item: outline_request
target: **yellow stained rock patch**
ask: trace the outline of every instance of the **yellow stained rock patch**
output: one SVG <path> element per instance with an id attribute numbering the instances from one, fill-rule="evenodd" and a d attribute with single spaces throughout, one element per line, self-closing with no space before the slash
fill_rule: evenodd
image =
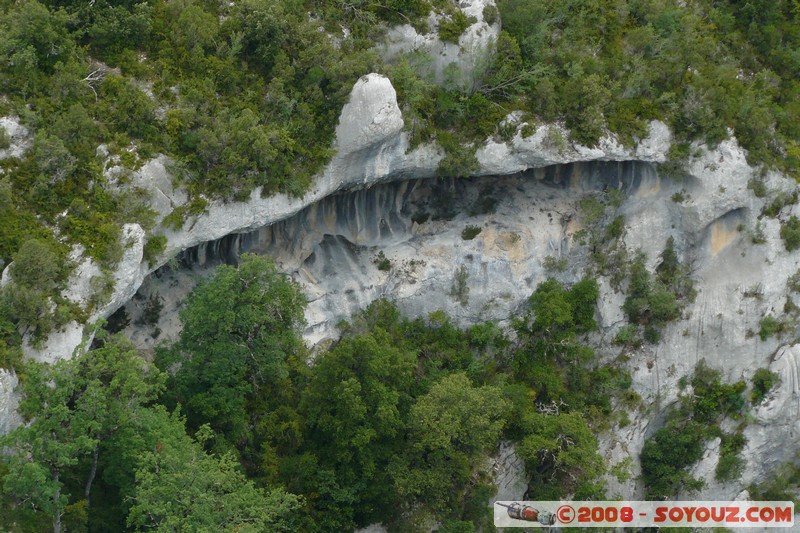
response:
<path id="1" fill-rule="evenodd" d="M 660 182 L 660 177 L 656 175 L 654 179 L 645 181 L 642 182 L 640 186 L 636 192 L 636 196 L 641 198 L 653 196 L 661 191 Z"/>
<path id="2" fill-rule="evenodd" d="M 493 227 L 484 227 L 482 231 L 475 239 L 483 242 L 483 254 L 488 257 L 499 258 L 505 257 L 508 261 L 513 273 L 516 277 L 520 277 L 525 271 L 524 264 L 526 258 L 525 239 L 531 240 L 531 236 L 512 232 L 499 232 Z"/>
<path id="3" fill-rule="evenodd" d="M 715 221 L 711 227 L 711 252 L 712 256 L 716 256 L 721 251 L 734 241 L 738 235 L 738 231 L 727 223 L 723 221 Z"/>
<path id="4" fill-rule="evenodd" d="M 584 229 L 582 222 L 578 220 L 578 217 L 574 217 L 568 221 L 565 231 L 566 235 L 571 237 L 575 235 L 580 230 Z"/>

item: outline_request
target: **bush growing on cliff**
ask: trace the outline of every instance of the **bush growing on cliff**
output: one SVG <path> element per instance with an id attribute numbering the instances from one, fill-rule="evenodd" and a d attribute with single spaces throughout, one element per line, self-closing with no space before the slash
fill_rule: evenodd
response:
<path id="1" fill-rule="evenodd" d="M 757 405 L 761 403 L 769 392 L 780 380 L 779 374 L 770 371 L 766 368 L 758 368 L 754 374 L 752 380 L 752 390 L 750 396 L 750 400 L 752 404 Z"/>
<path id="2" fill-rule="evenodd" d="M 154 235 L 148 238 L 143 248 L 143 257 L 148 263 L 152 267 L 156 265 L 159 258 L 166 248 L 167 240 L 166 236 L 162 234 Z"/>
<path id="3" fill-rule="evenodd" d="M 640 251 L 630 265 L 628 290 L 623 309 L 631 323 L 644 326 L 644 337 L 648 342 L 657 343 L 660 339 L 661 328 L 667 323 L 680 318 L 682 309 L 686 302 L 694 301 L 696 293 L 686 265 L 680 263 L 674 248 L 674 241 L 671 236 L 667 241 L 655 271 L 655 280 L 646 267 L 646 256 Z"/>
<path id="4" fill-rule="evenodd" d="M 297 286 L 280 273 L 272 262 L 261 257 L 245 254 L 237 267 L 222 265 L 212 280 L 200 285 L 191 295 L 181 315 L 183 326 L 180 338 L 175 346 L 158 354 L 156 361 L 161 368 L 167 369 L 180 362 L 180 368 L 171 378 L 168 396 L 170 405 L 183 404 L 186 414 L 189 428 L 197 428 L 206 423 L 234 444 L 244 437 L 248 426 L 247 401 L 261 388 L 268 389 L 287 376 L 287 360 L 302 349 L 297 329 L 304 323 L 303 313 L 305 301 Z"/>
<path id="5" fill-rule="evenodd" d="M 693 393 L 681 399 L 680 407 L 669 411 L 666 424 L 646 441 L 641 454 L 642 476 L 646 486 L 647 498 L 666 498 L 674 496 L 681 490 L 694 491 L 703 487 L 703 481 L 690 477 L 689 468 L 702 458 L 706 441 L 718 435 L 722 440 L 721 457 L 717 472 L 718 479 L 735 479 L 743 467 L 743 460 L 739 455 L 744 446 L 743 438 L 740 434 L 726 435 L 719 429 L 719 421 L 728 416 L 735 418 L 740 417 L 745 404 L 743 393 L 747 386 L 742 380 L 732 385 L 721 382 L 721 372 L 708 366 L 702 359 L 696 367 L 691 382 Z"/>
<path id="6" fill-rule="evenodd" d="M 765 341 L 774 335 L 781 335 L 786 329 L 786 324 L 782 321 L 777 319 L 771 315 L 765 315 L 759 322 L 759 336 L 762 341 Z"/>
<path id="7" fill-rule="evenodd" d="M 465 265 L 462 265 L 455 271 L 451 289 L 449 294 L 463 306 L 467 306 L 469 299 L 469 287 L 468 283 L 469 273 Z"/>
<path id="8" fill-rule="evenodd" d="M 747 442 L 744 436 L 740 432 L 733 435 L 723 435 L 721 438 L 719 461 L 715 470 L 715 480 L 723 482 L 738 479 L 741 475 L 747 462 L 742 458 L 740 454 Z"/>
<path id="9" fill-rule="evenodd" d="M 458 43 L 460 37 L 469 26 L 478 21 L 473 17 L 468 17 L 459 9 L 453 9 L 446 17 L 439 21 L 438 28 L 438 34 L 440 39 L 445 42 Z"/>
<path id="10" fill-rule="evenodd" d="M 524 68 L 533 68 L 536 74 L 526 88 L 528 109 L 544 120 L 565 119 L 575 140 L 593 145 L 608 128 L 625 143 L 646 135 L 645 121 L 657 117 L 668 123 L 680 141 L 704 139 L 712 146 L 727 137 L 729 127 L 748 150 L 748 160 L 779 165 L 794 173 L 799 163 L 782 155 L 797 146 L 797 110 L 794 105 L 796 66 L 786 53 L 799 42 L 791 2 L 784 0 L 754 4 L 695 2 L 688 6 L 674 0 L 637 2 L 622 9 L 617 3 L 550 0 L 502 0 L 498 2 L 504 30 L 519 44 Z M 739 74 L 744 67 L 750 73 L 745 78 Z M 719 51 L 731 51 L 721 61 Z M 755 132 L 772 131 L 769 136 Z M 774 52 L 777 46 L 785 52 Z"/>
<path id="11" fill-rule="evenodd" d="M 461 236 L 463 240 L 470 240 L 474 239 L 477 235 L 481 233 L 482 229 L 480 226 L 467 225 L 462 231 Z"/>
<path id="12" fill-rule="evenodd" d="M 682 422 L 674 420 L 655 433 L 652 437 L 645 442 L 641 455 L 642 477 L 646 487 L 646 495 L 648 499 L 660 499 L 674 496 L 680 490 L 700 490 L 704 485 L 704 481 L 693 478 L 687 469 L 702 458 L 707 431 L 704 425 L 693 421 Z"/>
<path id="13" fill-rule="evenodd" d="M 712 424 L 722 417 L 727 416 L 739 417 L 745 403 L 744 392 L 746 385 L 744 381 L 740 381 L 734 384 L 726 384 L 721 381 L 721 372 L 708 366 L 702 359 L 696 366 L 691 382 L 693 388 L 694 396 L 685 403 L 693 419 L 706 424 Z"/>
<path id="14" fill-rule="evenodd" d="M 795 216 L 791 216 L 788 220 L 781 225 L 780 234 L 781 238 L 783 239 L 786 250 L 790 252 L 800 248 L 800 220 Z"/>

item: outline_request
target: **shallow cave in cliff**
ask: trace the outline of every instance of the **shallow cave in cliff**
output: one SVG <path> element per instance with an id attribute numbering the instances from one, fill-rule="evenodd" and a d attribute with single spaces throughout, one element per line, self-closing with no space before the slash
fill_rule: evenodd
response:
<path id="1" fill-rule="evenodd" d="M 407 313 L 422 315 L 440 307 L 464 324 L 484 319 L 504 320 L 547 274 L 547 260 L 563 262 L 580 247 L 574 235 L 581 230 L 585 213 L 580 199 L 616 191 L 621 199 L 663 189 L 655 165 L 632 161 L 575 163 L 545 167 L 507 176 L 406 180 L 379 184 L 368 188 L 339 192 L 303 209 L 294 216 L 246 233 L 235 233 L 188 249 L 147 278 L 135 298 L 112 318 L 143 346 L 171 338 L 180 327 L 176 312 L 198 279 L 209 276 L 219 264 L 235 264 L 243 252 L 267 255 L 304 287 L 308 300 L 306 339 L 313 343 L 335 335 L 335 324 L 381 296 L 396 300 Z M 452 297 L 455 270 L 464 269 L 470 294 L 468 303 Z M 569 260 L 569 270 L 580 268 L 580 256 Z M 128 323 L 119 320 L 123 314 L 128 316 Z"/>

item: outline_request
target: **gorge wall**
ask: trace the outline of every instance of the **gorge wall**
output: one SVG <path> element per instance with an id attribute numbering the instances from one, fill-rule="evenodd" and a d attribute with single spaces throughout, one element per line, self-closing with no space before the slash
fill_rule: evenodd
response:
<path id="1" fill-rule="evenodd" d="M 699 295 L 680 320 L 667 326 L 659 343 L 623 353 L 643 404 L 628 427 L 615 427 L 601 437 L 601 447 L 610 467 L 632 457 L 632 478 L 623 482 L 608 476 L 609 494 L 634 499 L 642 494 L 637 460 L 645 439 L 657 429 L 665 411 L 677 400 L 679 378 L 691 373 L 700 358 L 722 371 L 725 381 L 748 380 L 759 366 L 778 372 L 782 381 L 753 413 L 745 430 L 747 467 L 739 481 L 722 485 L 713 481 L 720 441 L 713 441 L 695 472 L 708 482 L 699 499 L 743 497 L 746 485 L 766 479 L 777 466 L 795 458 L 800 446 L 800 348 L 785 345 L 775 336 L 762 341 L 757 334 L 759 320 L 765 315 L 781 316 L 788 291 L 786 280 L 800 268 L 800 255 L 787 252 L 780 236 L 781 221 L 800 212 L 798 206 L 786 206 L 775 219 L 760 215 L 767 200 L 754 196 L 747 183 L 756 175 L 734 139 L 711 148 L 697 144 L 685 170 L 674 176 L 659 175 L 657 163 L 665 162 L 672 138 L 666 125 L 650 122 L 648 137 L 627 148 L 608 135 L 595 147 L 552 143 L 553 132 L 569 137 L 560 125 L 540 125 L 528 136 L 518 115 L 516 133 L 509 143 L 488 139 L 475 153 L 481 166 L 472 179 L 433 181 L 442 153 L 436 145 L 410 146 L 394 88 L 387 78 L 371 73 L 355 83 L 349 103 L 342 110 L 336 134 L 336 155 L 302 198 L 279 195 L 263 198 L 257 189 L 242 203 L 211 201 L 205 213 L 188 219 L 180 229 L 162 228 L 168 247 L 154 265 L 143 260 L 144 230 L 134 223 L 124 227 L 128 247 L 114 274 L 116 288 L 108 301 L 97 309 L 88 322 L 107 317 L 125 305 L 131 318 L 130 335 L 145 350 L 179 331 L 178 307 L 198 278 L 210 274 L 219 262 L 232 262 L 243 250 L 270 255 L 303 286 L 309 300 L 306 337 L 311 344 L 335 337 L 335 324 L 382 295 L 396 300 L 405 312 L 418 317 L 441 308 L 463 326 L 483 320 L 507 321 L 548 273 L 570 283 L 581 277 L 589 261 L 587 248 L 573 238 L 583 225 L 579 199 L 610 188 L 622 191 L 623 201 L 615 212 L 625 219 L 624 245 L 629 251 L 644 250 L 652 268 L 667 239 L 673 236 L 680 259 L 691 264 Z M 174 188 L 168 158 L 161 156 L 147 163 L 133 175 L 131 183 L 148 191 L 160 220 L 188 201 L 185 191 Z M 625 322 L 622 306 L 625 297 L 601 277 L 600 332 L 594 341 L 603 357 L 615 360 L 622 350 L 610 341 Z M 85 324 L 74 323 L 52 334 L 43 348 L 26 347 L 26 356 L 43 362 L 71 356 L 86 337 Z M 79 263 L 64 296 L 83 304 L 92 296 L 91 279 L 101 271 L 76 248 L 73 255 Z M 12 392 L 17 377 L 0 371 L 0 434 L 19 424 Z M 136 326 L 149 299 L 157 293 L 164 301 L 158 323 Z M 768 172 L 763 180 L 771 191 L 794 191 L 795 182 Z M 484 39 L 497 30 L 481 22 L 463 38 Z M 455 275 L 466 271 L 468 298 L 454 296 Z M 546 272 L 546 257 L 567 259 L 564 272 Z M 467 225 L 482 229 L 471 241 L 461 237 Z M 406 28 L 395 35 L 401 49 L 405 38 L 419 40 Z M 381 270 L 375 260 L 381 251 L 392 267 Z M 184 267 L 163 267 L 179 254 Z M 112 181 L 121 168 L 106 171 Z M 505 499 L 522 497 L 511 489 Z M 459 49 L 445 49 L 458 58 Z M 486 197 L 495 199 L 487 210 Z"/>
<path id="2" fill-rule="evenodd" d="M 763 202 L 746 189 L 752 175 L 735 143 L 729 141 L 691 164 L 697 174 L 663 177 L 655 164 L 636 162 L 596 162 L 553 165 L 500 177 L 404 180 L 332 195 L 288 218 L 249 232 L 233 234 L 185 250 L 178 263 L 150 275 L 125 310 L 132 321 L 126 332 L 143 350 L 175 337 L 181 325 L 177 315 L 182 302 L 199 278 L 210 275 L 220 263 L 234 263 L 243 251 L 269 255 L 301 285 L 308 298 L 306 341 L 317 345 L 337 337 L 336 324 L 380 297 L 392 298 L 404 312 L 417 317 L 441 309 L 463 326 L 490 319 L 505 323 L 519 311 L 534 288 L 550 274 L 568 283 L 579 280 L 589 265 L 589 250 L 575 236 L 584 226 L 581 199 L 613 189 L 621 192 L 622 203 L 611 215 L 625 217 L 624 245 L 631 251 L 644 250 L 652 268 L 669 237 L 673 237 L 682 261 L 691 264 L 699 295 L 680 320 L 667 326 L 660 343 L 628 351 L 612 344 L 612 339 L 626 322 L 622 309 L 624 294 L 611 288 L 607 279 L 601 277 L 600 332 L 592 342 L 607 361 L 623 355 L 634 380 L 633 387 L 644 399 L 641 409 L 630 413 L 631 426 L 614 428 L 601 437 L 601 448 L 610 467 L 632 457 L 632 478 L 624 483 L 609 475 L 609 493 L 629 498 L 641 497 L 643 488 L 636 478 L 639 454 L 646 438 L 663 424 L 663 415 L 677 400 L 680 378 L 691 374 L 700 359 L 723 371 L 725 381 L 749 380 L 757 367 L 768 367 L 781 375 L 781 384 L 755 409 L 745 430 L 747 467 L 739 482 L 720 484 L 714 481 L 714 469 L 719 458 L 719 440 L 711 441 L 705 459 L 695 466 L 696 475 L 706 480 L 707 488 L 698 498 L 745 498 L 744 487 L 767 478 L 772 470 L 796 457 L 798 432 L 797 357 L 793 347 L 779 349 L 780 341 L 773 337 L 763 342 L 756 333 L 765 313 L 780 315 L 787 292 L 786 279 L 800 267 L 797 257 L 785 251 L 779 233 L 780 220 L 758 219 Z M 163 300 L 159 322 L 144 326 L 142 316 L 152 298 Z M 469 293 L 461 299 L 454 290 L 456 275 L 463 268 Z M 547 270 L 546 258 L 565 259 L 564 271 Z M 766 243 L 753 244 L 752 229 L 761 224 Z M 780 176 L 770 175 L 767 182 L 775 189 L 789 185 Z M 467 241 L 461 234 L 468 227 L 480 228 L 480 233 Z M 378 268 L 383 257 L 389 264 Z M 511 492 L 505 498 L 522 497 Z"/>

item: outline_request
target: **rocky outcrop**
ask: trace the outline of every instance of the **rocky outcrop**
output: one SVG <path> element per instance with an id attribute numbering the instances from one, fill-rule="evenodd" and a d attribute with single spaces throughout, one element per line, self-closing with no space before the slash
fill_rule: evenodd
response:
<path id="1" fill-rule="evenodd" d="M 16 158 L 21 157 L 26 150 L 31 146 L 31 135 L 27 128 L 21 125 L 18 117 L 0 117 L 0 127 L 4 132 L 8 140 L 8 147 L 4 148 L 0 148 L 0 160 L 13 157 Z"/>
<path id="2" fill-rule="evenodd" d="M 800 345 L 795 344 L 790 346 L 783 346 L 776 353 L 768 368 L 779 375 L 781 381 L 768 395 L 764 401 L 754 409 L 755 421 L 745 429 L 745 436 L 749 440 L 743 456 L 758 459 L 749 461 L 743 477 L 744 480 L 759 480 L 780 465 L 796 460 L 799 447 L 786 444 L 800 442 Z"/>
<path id="3" fill-rule="evenodd" d="M 3 369 L 0 369 L 0 436 L 7 433 L 22 423 L 22 419 L 16 410 L 18 406 L 18 397 L 13 392 L 18 383 L 18 379 L 16 375 Z"/>
<path id="4" fill-rule="evenodd" d="M 93 313 L 92 319 L 105 318 L 133 297 L 147 275 L 182 250 L 235 233 L 245 232 L 285 219 L 339 191 L 367 187 L 386 181 L 432 177 L 443 154 L 435 145 L 425 145 L 411 150 L 394 89 L 388 79 L 377 74 L 368 74 L 355 83 L 349 103 L 343 107 L 336 133 L 336 155 L 302 199 L 281 194 L 263 198 L 260 189 L 254 190 L 246 203 L 212 201 L 205 213 L 187 221 L 181 229 L 162 229 L 168 240 L 167 249 L 157 264 L 151 265 L 143 261 L 144 233 L 137 224 L 125 225 L 126 252 L 115 273 L 115 287 L 110 299 Z M 634 148 L 626 149 L 610 137 L 602 140 L 599 148 L 591 149 L 577 145 L 549 146 L 545 125 L 529 137 L 524 137 L 521 122 L 517 134 L 506 149 L 514 156 L 500 156 L 498 144 L 491 142 L 477 154 L 481 167 L 477 174 L 512 174 L 527 166 L 540 167 L 571 161 L 616 160 L 634 160 L 663 161 L 669 146 L 669 131 L 656 121 L 650 128 L 651 135 Z M 155 208 L 162 217 L 187 201 L 186 193 L 172 187 L 168 158 L 161 156 L 144 165 L 131 179 L 133 184 L 149 191 Z M 52 360 L 59 357 L 70 357 L 77 345 L 76 340 L 80 339 L 80 325 L 74 325 L 68 335 L 52 335 L 41 349 L 26 344 L 26 355 L 37 360 Z M 86 302 L 92 294 L 72 290 L 68 293 L 75 302 Z M 93 270 L 90 259 L 86 259 L 77 272 Z"/>
<path id="5" fill-rule="evenodd" d="M 477 78 L 488 67 L 491 50 L 500 32 L 500 23 L 488 24 L 484 19 L 484 7 L 496 5 L 493 0 L 468 0 L 460 2 L 461 10 L 474 21 L 459 38 L 457 43 L 441 41 L 438 35 L 438 25 L 443 16 L 432 12 L 428 18 L 426 31 L 420 32 L 409 24 L 397 26 L 389 29 L 384 42 L 378 48 L 384 59 L 391 62 L 403 55 L 415 54 L 413 61 L 423 73 L 429 75 L 437 84 L 454 86 L 464 89 L 472 88 Z"/>

